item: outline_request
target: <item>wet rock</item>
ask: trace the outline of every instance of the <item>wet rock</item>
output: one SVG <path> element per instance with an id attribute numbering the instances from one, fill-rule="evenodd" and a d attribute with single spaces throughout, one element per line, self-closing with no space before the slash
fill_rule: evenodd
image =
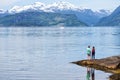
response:
<path id="1" fill-rule="evenodd" d="M 113 57 L 109 57 L 101 59 L 88 60 L 84 60 L 73 62 L 75 64 L 83 66 L 90 67 L 101 70 L 114 73 L 120 73 L 120 56 L 111 56 Z"/>
<path id="2" fill-rule="evenodd" d="M 88 60 L 84 60 L 73 62 L 72 63 L 82 66 L 93 68 L 107 72 L 109 72 L 113 74 L 114 75 L 112 75 L 108 78 L 111 80 L 120 80 L 120 56 L 111 56 L 113 57 L 109 57 L 100 59 Z"/>
<path id="3" fill-rule="evenodd" d="M 110 76 L 109 79 L 112 80 L 120 80 L 120 74 L 114 74 Z"/>

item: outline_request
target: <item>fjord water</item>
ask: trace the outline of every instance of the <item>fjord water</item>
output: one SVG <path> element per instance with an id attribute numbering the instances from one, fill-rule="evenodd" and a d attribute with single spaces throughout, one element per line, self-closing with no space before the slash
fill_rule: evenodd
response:
<path id="1" fill-rule="evenodd" d="M 46 27 L 42 28 L 38 27 L 16 27 L 8 27 L 10 28 L 1 27 L 0 30 L 0 80 L 88 80 L 86 79 L 87 73 L 87 69 L 83 67 L 81 67 L 71 63 L 70 62 L 86 59 L 86 48 L 88 45 L 95 46 L 96 48 L 96 58 L 101 58 L 120 54 L 120 28 L 118 27 L 67 27 L 63 28 L 57 27 Z M 110 74 L 101 71 L 95 70 L 95 80 L 108 80 L 108 78 Z"/>

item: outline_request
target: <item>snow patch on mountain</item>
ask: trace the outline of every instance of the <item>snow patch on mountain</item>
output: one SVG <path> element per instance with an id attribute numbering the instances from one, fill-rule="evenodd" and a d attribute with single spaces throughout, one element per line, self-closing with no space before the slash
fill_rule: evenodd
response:
<path id="1" fill-rule="evenodd" d="M 2 14 L 6 12 L 2 9 L 0 9 L 0 14 Z"/>
<path id="2" fill-rule="evenodd" d="M 35 3 L 31 5 L 21 6 L 22 7 L 18 6 L 15 6 L 11 9 L 7 11 L 10 13 L 19 13 L 25 11 L 26 11 L 39 10 L 37 11 L 41 10 L 44 11 L 45 4 L 40 2 L 35 2 Z"/>
<path id="3" fill-rule="evenodd" d="M 107 14 L 107 15 L 112 12 L 108 11 L 109 10 L 102 10 L 94 11 L 91 9 L 84 8 L 82 7 L 78 7 L 68 2 L 58 1 L 60 2 L 54 2 L 53 4 L 49 4 L 47 5 L 41 2 L 36 2 L 30 5 L 20 6 L 15 6 L 9 10 L 5 12 L 12 13 L 18 13 L 26 11 L 34 11 L 45 12 L 49 12 L 64 11 L 72 11 L 83 12 L 87 12 L 91 13 L 89 12 L 93 13 L 93 12 L 97 14 L 104 14 L 102 15 Z M 6 11 L 0 10 L 0 13 L 2 13 Z"/>
<path id="4" fill-rule="evenodd" d="M 54 12 L 60 10 L 58 11 L 66 10 L 79 11 L 86 9 L 81 7 L 76 7 L 76 6 L 68 2 L 59 1 L 61 2 L 56 2 L 52 4 L 47 5 L 43 3 L 39 2 L 35 2 L 35 3 L 31 5 L 21 6 L 15 6 L 11 9 L 7 11 L 10 13 L 17 13 L 25 11 L 36 11 L 49 12 Z"/>
<path id="5" fill-rule="evenodd" d="M 10 13 L 15 13 L 20 12 L 20 8 L 22 7 L 19 6 L 15 6 L 9 10 L 7 11 Z"/>
<path id="6" fill-rule="evenodd" d="M 66 10 L 73 10 L 77 8 L 77 7 L 72 4 L 68 2 L 64 2 L 60 1 L 61 2 L 56 2 L 47 6 L 48 8 L 53 9 Z"/>

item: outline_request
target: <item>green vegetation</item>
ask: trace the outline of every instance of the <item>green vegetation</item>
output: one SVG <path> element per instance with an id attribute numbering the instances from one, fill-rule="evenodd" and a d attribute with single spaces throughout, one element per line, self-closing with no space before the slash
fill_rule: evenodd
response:
<path id="1" fill-rule="evenodd" d="M 51 26 L 55 25 L 68 26 L 87 26 L 86 24 L 78 20 L 76 16 L 72 14 L 67 14 L 53 13 L 37 12 L 21 12 L 23 13 L 18 13 L 10 15 L 5 15 L 7 16 L 0 17 L 0 25 L 3 26 Z"/>
<path id="2" fill-rule="evenodd" d="M 100 26 L 120 26 L 120 14 L 116 15 L 112 17 L 109 17 L 109 16 L 101 19 L 98 23 L 97 25 Z"/>

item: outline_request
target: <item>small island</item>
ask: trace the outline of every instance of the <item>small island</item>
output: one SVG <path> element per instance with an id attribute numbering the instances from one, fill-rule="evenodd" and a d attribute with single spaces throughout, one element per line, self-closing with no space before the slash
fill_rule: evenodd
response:
<path id="1" fill-rule="evenodd" d="M 114 74 L 110 76 L 109 79 L 112 80 L 120 80 L 120 56 L 111 56 L 113 57 L 109 57 L 100 59 L 88 60 L 84 60 L 73 62 L 72 63 L 82 66 L 87 67 L 94 68 L 98 70 L 100 70 Z"/>

